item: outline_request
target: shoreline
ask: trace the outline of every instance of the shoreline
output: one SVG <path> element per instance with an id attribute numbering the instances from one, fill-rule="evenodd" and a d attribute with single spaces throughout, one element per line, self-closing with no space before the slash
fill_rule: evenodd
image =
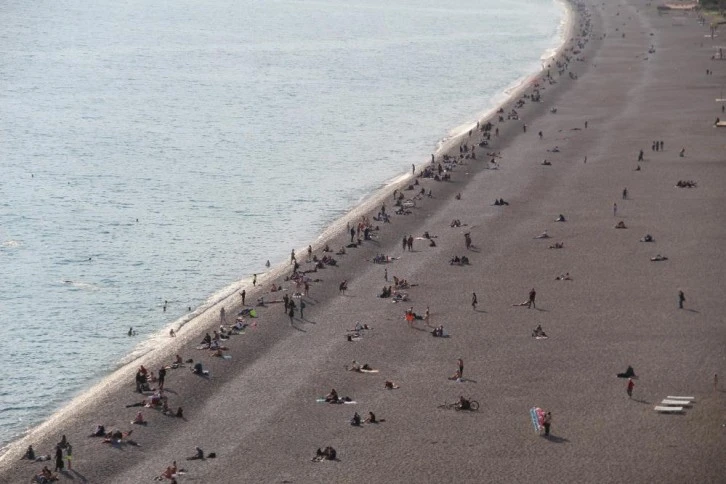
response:
<path id="1" fill-rule="evenodd" d="M 209 326 L 209 318 L 214 316 L 225 305 L 236 307 L 239 293 L 242 289 L 250 289 L 252 277 L 248 277 L 230 283 L 222 289 L 210 294 L 202 305 L 170 322 L 138 343 L 126 354 L 113 364 L 113 369 L 89 389 L 82 391 L 43 420 L 0 446 L 0 458 L 16 442 L 28 436 L 58 413 L 84 399 L 86 394 L 108 387 L 106 380 L 111 378 L 114 374 L 137 363 L 145 357 L 155 352 L 164 351 L 158 344 L 172 345 L 173 341 L 169 341 L 168 334 L 171 328 L 177 333 L 183 328 L 196 333 Z M 403 172 L 394 176 L 379 187 L 366 195 L 343 215 L 329 223 L 325 229 L 309 243 L 317 252 L 327 243 L 340 236 L 345 229 L 345 225 L 367 214 L 389 197 L 394 190 L 399 190 L 417 177 L 407 172 Z M 476 117 L 481 124 L 494 119 L 498 109 L 508 106 L 530 87 L 532 83 L 547 69 L 543 68 L 514 81 L 500 92 L 492 97 L 493 106 Z M 551 61 L 561 55 L 568 41 L 572 37 L 576 14 L 569 0 L 558 0 L 565 12 L 558 28 L 560 32 L 560 44 L 554 48 L 548 48 L 540 57 L 542 64 Z M 437 141 L 434 153 L 437 157 L 442 154 L 450 151 L 466 137 L 468 130 L 476 127 L 476 122 L 472 122 L 470 128 L 455 134 L 447 135 Z M 258 281 L 260 286 L 280 278 L 288 268 L 287 260 L 272 264 L 265 272 L 258 273 Z M 295 248 L 296 253 L 302 254 L 306 247 Z M 450 132 L 462 127 L 467 123 L 451 128 Z M 417 174 L 421 166 L 427 166 L 428 162 L 417 166 Z M 544 56 L 548 51 L 552 51 L 552 55 Z M 502 96 L 500 103 L 494 100 Z M 254 297 L 254 290 L 249 294 Z"/>
<path id="2" fill-rule="evenodd" d="M 726 470 L 719 457 L 724 438 L 719 426 L 726 403 L 712 375 L 723 371 L 722 327 L 719 317 L 726 308 L 717 290 L 723 269 L 723 156 L 711 123 L 716 109 L 711 98 L 726 74 L 720 64 L 701 59 L 707 48 L 692 45 L 703 29 L 694 22 L 675 28 L 638 0 L 619 5 L 591 3 L 575 25 L 588 24 L 582 62 L 574 57 L 557 83 L 544 87 L 542 104 L 525 103 L 520 120 L 500 123 L 500 136 L 489 149 L 503 152 L 500 170 L 486 170 L 484 157 L 455 164 L 448 184 L 417 177 L 423 188 L 434 188 L 435 198 L 422 200 L 411 215 L 397 217 L 371 240 L 339 257 L 340 265 L 317 272 L 306 317 L 289 322 L 277 304 L 260 309 L 259 327 L 229 341 L 231 362 L 193 351 L 204 329 L 195 325 L 162 350 L 136 361 L 155 369 L 178 349 L 208 367 L 213 378 L 202 379 L 176 369 L 168 377 L 171 405 L 184 404 L 186 420 L 168 419 L 148 409 L 149 426 L 133 429 L 141 448 L 109 448 L 83 438 L 98 423 L 121 428 L 134 414 L 121 407 L 133 399 L 131 365 L 110 375 L 114 381 L 28 436 L 42 453 L 65 432 L 75 444 L 74 465 L 91 482 L 143 482 L 176 460 L 188 470 L 179 480 L 204 479 L 219 482 L 485 482 L 494 479 L 506 482 L 600 482 L 623 479 L 632 482 L 719 482 Z M 405 306 L 376 298 L 385 269 L 414 283 L 407 291 L 418 314 L 430 306 L 432 319 L 408 327 L 401 317 Z M 697 402 L 679 416 L 659 415 L 652 410 L 662 397 L 694 394 Z M 527 412 L 534 405 L 554 412 L 553 434 L 549 438 L 533 435 Z M 37 464 L 14 465 L 23 443 L 0 456 L 0 475 L 24 478 Z M 474 414 L 437 410 L 437 404 L 463 394 L 483 402 L 483 410 Z M 333 387 L 359 402 L 355 407 L 320 405 L 314 399 Z M 353 412 L 374 411 L 385 423 L 355 429 L 347 423 Z M 639 377 L 631 400 L 615 374 L 631 364 Z M 416 241 L 414 250 L 401 250 L 401 235 L 434 234 L 437 247 Z M 372 363 L 381 376 L 358 375 L 341 369 L 352 360 Z M 315 447 L 338 448 L 339 462 L 310 463 Z M 218 456 L 199 463 L 180 461 L 198 445 Z M 653 139 L 665 139 L 665 150 L 647 152 L 635 171 L 636 155 Z M 679 113 L 679 123 L 651 124 L 648 112 Z M 358 342 L 345 339 L 356 320 L 373 326 Z M 457 357 L 466 361 L 466 382 L 448 380 Z M 539 292 L 535 309 L 515 307 L 533 286 Z M 553 242 L 564 242 L 563 250 L 552 250 L 535 236 L 548 228 Z M 450 266 L 448 258 L 464 253 L 471 259 L 471 266 Z M 451 338 L 430 338 L 429 329 L 443 323 Z M 369 262 L 379 252 L 395 258 L 386 267 Z M 673 186 L 677 179 L 697 180 L 697 188 L 685 190 Z M 529 336 L 538 323 L 549 333 L 545 342 Z M 686 292 L 686 309 L 677 309 L 675 295 L 680 288 Z M 208 311 L 200 317 L 214 329 L 216 312 Z M 382 389 L 384 378 L 401 385 L 395 392 Z M 339 232 L 330 235 L 334 249 L 347 238 Z M 461 234 L 471 233 L 475 247 L 465 249 Z M 645 232 L 656 236 L 654 245 L 637 242 Z M 657 55 L 639 58 L 655 40 Z M 480 307 L 469 308 L 471 292 L 476 290 Z M 656 251 L 670 257 L 667 262 L 651 262 Z M 507 207 L 493 207 L 493 197 L 508 200 Z M 268 293 L 263 282 L 249 298 Z M 338 291 L 338 282 L 349 280 L 349 292 Z M 558 213 L 566 213 L 567 223 L 553 223 Z M 466 226 L 451 228 L 450 220 L 459 218 Z M 613 230 L 621 218 L 630 230 Z M 573 280 L 556 280 L 554 276 L 568 272 Z M 714 77 L 702 75 L 706 67 L 717 70 Z M 619 198 L 624 185 L 631 195 Z"/>

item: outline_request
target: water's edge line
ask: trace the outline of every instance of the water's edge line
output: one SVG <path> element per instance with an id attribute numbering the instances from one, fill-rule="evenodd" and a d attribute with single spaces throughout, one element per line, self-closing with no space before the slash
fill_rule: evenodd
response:
<path id="1" fill-rule="evenodd" d="M 52 428 L 54 423 L 68 416 L 72 411 L 76 411 L 88 395 L 96 394 L 122 383 L 140 360 L 174 349 L 179 349 L 197 338 L 199 333 L 211 327 L 221 308 L 237 306 L 240 290 L 249 289 L 252 281 L 250 277 L 231 282 L 228 286 L 212 294 L 195 310 L 180 317 L 149 336 L 119 360 L 109 372 L 90 388 L 81 390 L 40 422 L 34 424 L 23 432 L 11 438 L 0 447 L 0 462 L 14 443 L 33 433 L 41 433 L 47 428 Z M 577 12 L 571 0 L 553 0 L 564 7 L 564 15 L 560 20 L 560 33 L 559 44 L 555 49 L 549 48 L 539 57 L 543 64 L 541 69 L 514 81 L 501 92 L 490 99 L 498 99 L 503 94 L 502 100 L 481 114 L 471 124 L 469 129 L 464 129 L 465 124 L 452 128 L 449 133 L 460 127 L 460 132 L 447 135 L 437 142 L 434 154 L 438 156 L 458 146 L 469 130 L 475 127 L 477 121 L 483 124 L 494 117 L 499 109 L 505 107 L 522 94 L 546 70 L 544 64 L 562 53 L 573 33 Z M 331 222 L 310 244 L 316 251 L 336 237 L 342 234 L 349 224 L 370 211 L 390 197 L 393 191 L 407 185 L 415 175 L 409 172 L 395 175 L 385 181 L 339 218 Z M 260 289 L 290 270 L 286 259 L 258 275 L 257 282 Z M 169 338 L 169 329 L 177 331 L 186 326 L 188 330 L 173 338 Z M 251 301 L 256 299 L 256 290 L 252 287 L 248 295 Z M 304 253 L 307 247 L 295 248 L 296 253 Z M 543 55 L 552 52 L 547 58 Z"/>

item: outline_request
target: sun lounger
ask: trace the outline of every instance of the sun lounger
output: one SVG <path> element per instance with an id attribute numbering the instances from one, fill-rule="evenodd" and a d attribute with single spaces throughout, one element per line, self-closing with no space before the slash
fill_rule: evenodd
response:
<path id="1" fill-rule="evenodd" d="M 688 400 L 663 399 L 665 400 L 662 400 L 661 405 L 670 406 L 682 406 L 687 407 L 692 405 L 692 401 Z"/>
<path id="2" fill-rule="evenodd" d="M 681 406 L 657 406 L 653 408 L 656 412 L 667 413 L 679 413 L 683 411 L 683 407 Z"/>
<path id="3" fill-rule="evenodd" d="M 695 397 L 689 396 L 668 396 L 665 398 L 673 400 L 686 400 L 695 401 Z"/>

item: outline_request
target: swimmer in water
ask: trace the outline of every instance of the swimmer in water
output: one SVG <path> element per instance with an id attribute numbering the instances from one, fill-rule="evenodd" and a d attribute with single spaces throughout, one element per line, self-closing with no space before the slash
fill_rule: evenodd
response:
<path id="1" fill-rule="evenodd" d="M 134 332 L 133 327 L 130 327 L 129 331 L 128 332 L 128 336 L 132 336 L 135 335 L 135 330 Z"/>

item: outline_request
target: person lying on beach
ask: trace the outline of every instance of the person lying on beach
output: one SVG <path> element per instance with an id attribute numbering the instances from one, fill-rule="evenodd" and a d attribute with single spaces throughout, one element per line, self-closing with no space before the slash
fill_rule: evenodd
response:
<path id="1" fill-rule="evenodd" d="M 542 329 L 541 325 L 538 325 L 532 332 L 532 337 L 539 338 L 547 338 L 547 336 L 543 329 Z"/>
<path id="2" fill-rule="evenodd" d="M 366 324 L 362 324 L 359 322 L 357 322 L 354 328 L 354 329 L 347 330 L 350 331 L 359 332 L 363 330 L 367 330 L 372 329 Z"/>
<path id="3" fill-rule="evenodd" d="M 546 166 L 551 166 L 551 162 L 547 161 L 549 160 L 546 160 L 546 159 L 542 161 L 541 165 Z"/>
<path id="4" fill-rule="evenodd" d="M 559 216 L 554 220 L 557 222 L 566 222 L 566 220 L 563 214 L 559 214 Z"/>
<path id="5" fill-rule="evenodd" d="M 59 480 L 56 474 L 53 474 L 47 466 L 44 466 L 40 473 L 34 477 L 34 481 L 41 484 L 45 484 L 50 482 L 54 482 Z"/>
<path id="6" fill-rule="evenodd" d="M 545 231 L 539 235 L 533 238 L 538 239 L 545 239 L 550 238 L 550 237 L 545 229 Z"/>
<path id="7" fill-rule="evenodd" d="M 507 206 L 510 204 L 502 198 L 498 198 L 500 199 L 495 199 L 495 201 L 493 205 L 498 206 Z"/>
<path id="8" fill-rule="evenodd" d="M 564 248 L 564 243 L 562 242 L 557 242 L 547 247 L 550 249 L 560 249 Z"/>
<path id="9" fill-rule="evenodd" d="M 627 228 L 624 222 L 625 221 L 619 221 L 615 226 L 616 229 L 625 229 Z"/>
<path id="10" fill-rule="evenodd" d="M 460 398 L 457 404 L 457 407 L 461 410 L 468 410 L 471 408 L 470 403 L 470 401 L 462 396 L 460 396 Z"/>
<path id="11" fill-rule="evenodd" d="M 556 280 L 572 280 L 572 279 L 568 272 L 562 275 L 557 276 L 555 279 Z"/>
<path id="12" fill-rule="evenodd" d="M 176 461 L 174 461 L 171 466 L 168 466 L 164 472 L 159 476 L 159 480 L 167 479 L 171 479 L 176 475 L 177 471 Z"/>
<path id="13" fill-rule="evenodd" d="M 653 261 L 664 261 L 668 260 L 668 258 L 659 254 L 658 253 L 655 257 L 651 257 L 650 260 Z"/>
<path id="14" fill-rule="evenodd" d="M 386 380 L 384 384 L 384 388 L 388 390 L 397 389 L 401 387 L 389 380 Z"/>
<path id="15" fill-rule="evenodd" d="M 95 430 L 89 437 L 104 437 L 106 436 L 105 427 L 104 425 L 98 425 Z"/>
<path id="16" fill-rule="evenodd" d="M 461 227 L 462 225 L 460 221 L 461 220 L 455 219 L 451 222 L 450 227 L 454 228 L 455 227 Z"/>
<path id="17" fill-rule="evenodd" d="M 362 365 L 361 365 L 353 359 L 351 366 L 346 368 L 348 371 L 361 372 L 365 370 L 366 371 L 371 371 L 372 369 L 367 363 Z"/>
<path id="18" fill-rule="evenodd" d="M 431 332 L 432 336 L 435 337 L 444 337 L 444 328 L 442 324 L 441 326 L 434 328 Z"/>
<path id="19" fill-rule="evenodd" d="M 654 242 L 654 238 L 650 234 L 646 234 L 643 238 L 640 239 L 640 242 Z"/>

